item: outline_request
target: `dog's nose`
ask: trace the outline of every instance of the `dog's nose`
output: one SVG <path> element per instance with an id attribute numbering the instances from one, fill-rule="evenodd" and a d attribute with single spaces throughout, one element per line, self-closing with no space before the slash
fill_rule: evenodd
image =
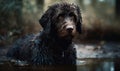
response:
<path id="1" fill-rule="evenodd" d="M 67 26 L 66 25 L 66 29 L 70 34 L 73 30 L 73 26 L 71 25 Z"/>

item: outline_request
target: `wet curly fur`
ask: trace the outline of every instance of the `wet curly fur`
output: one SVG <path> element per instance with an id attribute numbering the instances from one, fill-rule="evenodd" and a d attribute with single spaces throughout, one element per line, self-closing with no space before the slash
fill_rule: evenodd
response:
<path id="1" fill-rule="evenodd" d="M 66 3 L 60 3 L 50 6 L 49 9 L 43 15 L 39 21 L 42 27 L 43 27 L 43 31 L 42 31 L 36 35 L 32 34 L 19 39 L 13 46 L 8 52 L 7 56 L 16 59 L 27 61 L 30 63 L 37 65 L 75 65 L 76 63 L 76 50 L 73 45 L 72 40 L 76 33 L 81 33 L 81 24 L 82 20 L 79 7 L 77 5 Z"/>

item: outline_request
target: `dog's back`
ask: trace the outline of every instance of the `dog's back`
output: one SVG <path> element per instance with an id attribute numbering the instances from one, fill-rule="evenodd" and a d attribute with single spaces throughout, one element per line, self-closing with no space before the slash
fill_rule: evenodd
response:
<path id="1" fill-rule="evenodd" d="M 33 39 L 37 37 L 33 34 L 29 34 L 31 35 L 27 35 L 20 38 L 16 40 L 16 41 L 10 48 L 7 54 L 7 58 L 8 57 L 15 59 L 24 60 L 29 60 L 30 58 L 30 52 L 31 46 L 32 46 L 34 41 L 36 41 Z"/>

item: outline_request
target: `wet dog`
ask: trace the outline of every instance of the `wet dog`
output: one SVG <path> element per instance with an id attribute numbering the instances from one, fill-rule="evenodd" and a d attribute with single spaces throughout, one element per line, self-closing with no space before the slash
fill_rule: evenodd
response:
<path id="1" fill-rule="evenodd" d="M 72 40 L 76 33 L 81 33 L 81 26 L 82 20 L 80 10 L 78 6 L 74 4 L 64 3 L 59 3 L 51 6 L 49 8 L 43 15 L 39 21 L 42 27 L 43 27 L 43 31 L 42 31 L 37 35 L 28 35 L 24 37 L 19 39 L 8 52 L 7 56 L 12 58 L 21 60 L 28 61 L 30 63 L 37 65 L 75 65 L 76 63 L 76 50 L 77 49 L 73 48 Z"/>

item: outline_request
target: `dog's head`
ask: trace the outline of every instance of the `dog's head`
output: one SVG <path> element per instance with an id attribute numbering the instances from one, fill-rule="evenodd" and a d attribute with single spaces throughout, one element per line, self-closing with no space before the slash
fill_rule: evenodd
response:
<path id="1" fill-rule="evenodd" d="M 41 18 L 39 21 L 44 30 L 51 33 L 58 33 L 56 34 L 60 37 L 73 36 L 74 36 L 76 32 L 82 33 L 81 32 L 81 27 L 82 19 L 79 7 L 77 5 L 66 3 L 58 3 L 60 4 L 56 4 L 49 7 L 49 8 Z"/>

